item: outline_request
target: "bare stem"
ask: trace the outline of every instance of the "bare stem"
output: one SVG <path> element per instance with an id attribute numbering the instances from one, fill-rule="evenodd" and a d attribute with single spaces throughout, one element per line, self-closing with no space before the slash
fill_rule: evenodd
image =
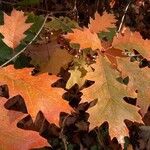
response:
<path id="1" fill-rule="evenodd" d="M 122 16 L 121 22 L 119 26 L 119 28 L 117 32 L 117 36 L 120 31 L 121 31 L 124 21 L 127 11 L 131 3 L 131 0 L 126 7 L 124 13 L 123 18 Z"/>
<path id="2" fill-rule="evenodd" d="M 4 67 L 5 66 L 10 63 L 10 62 L 16 58 L 22 53 L 24 52 L 29 45 L 31 45 L 31 44 L 37 37 L 40 33 L 44 26 L 47 19 L 49 15 L 50 14 L 47 14 L 43 23 L 41 27 L 35 36 L 24 48 L 10 59 L 0 66 L 0 68 Z"/>
<path id="3" fill-rule="evenodd" d="M 64 144 L 65 150 L 69 149 L 67 148 L 68 146 L 67 145 L 67 141 L 64 134 L 63 133 L 66 120 L 69 116 L 69 113 L 64 119 L 62 123 L 62 128 L 60 133 L 60 137 L 62 140 Z"/>

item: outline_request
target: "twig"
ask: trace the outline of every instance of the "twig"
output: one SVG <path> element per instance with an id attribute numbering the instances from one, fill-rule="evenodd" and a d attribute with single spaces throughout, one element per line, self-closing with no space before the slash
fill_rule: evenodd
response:
<path id="1" fill-rule="evenodd" d="M 122 28 L 126 14 L 129 7 L 131 3 L 131 0 L 126 7 L 125 10 L 124 14 L 121 20 L 121 22 L 119 26 L 119 28 L 117 32 L 117 36 L 118 34 Z"/>
<path id="2" fill-rule="evenodd" d="M 99 128 L 97 132 L 96 128 L 94 131 L 96 132 L 98 142 L 100 147 L 104 145 L 100 137 Z"/>
<path id="3" fill-rule="evenodd" d="M 41 12 L 44 13 L 49 14 L 49 16 L 52 15 L 50 16 L 57 14 L 62 13 L 66 14 L 64 13 L 68 13 L 71 12 L 67 10 L 67 11 L 62 10 L 64 11 L 48 11 L 48 8 L 46 4 L 45 4 L 46 6 L 46 11 L 45 9 L 37 8 L 25 7 L 28 9 L 33 10 L 31 11 L 36 11 L 36 10 Z M 14 2 L 9 2 L 2 0 L 0 0 L 0 5 L 2 3 L 12 5 L 16 5 L 16 3 Z M 46 3 L 46 1 L 44 2 Z"/>
<path id="4" fill-rule="evenodd" d="M 64 144 L 65 150 L 69 149 L 67 148 L 68 146 L 67 145 L 67 141 L 63 133 L 64 129 L 64 127 L 66 120 L 69 116 L 69 113 L 64 119 L 62 123 L 62 128 L 60 133 L 60 137 L 62 140 Z"/>
<path id="5" fill-rule="evenodd" d="M 4 67 L 5 66 L 10 63 L 10 62 L 16 58 L 22 53 L 26 50 L 26 49 L 37 37 L 43 28 L 47 19 L 49 15 L 50 14 L 47 14 L 43 23 L 41 27 L 35 36 L 24 48 L 10 59 L 0 66 L 0 68 Z"/>
<path id="6" fill-rule="evenodd" d="M 96 11 L 98 11 L 99 3 L 101 1 L 97 0 L 96 9 Z"/>
<path id="7" fill-rule="evenodd" d="M 72 11 L 76 13 L 75 16 L 76 14 L 76 19 L 77 23 L 79 20 L 79 16 L 77 6 L 77 0 L 75 0 L 74 5 L 74 7 Z"/>

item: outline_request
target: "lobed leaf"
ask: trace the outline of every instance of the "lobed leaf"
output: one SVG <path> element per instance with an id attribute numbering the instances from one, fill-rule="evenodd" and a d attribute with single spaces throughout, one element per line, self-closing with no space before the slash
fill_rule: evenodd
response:
<path id="1" fill-rule="evenodd" d="M 83 98 L 82 96 L 83 101 L 82 102 L 86 101 L 90 101 L 96 99 L 97 99 L 97 105 L 93 107 L 88 110 L 88 111 L 90 115 L 89 119 L 91 128 L 101 125 L 103 122 L 107 121 L 109 124 L 109 129 L 111 138 L 116 137 L 120 141 L 124 136 L 128 136 L 128 131 L 124 122 L 125 118 L 126 119 L 133 121 L 142 122 L 141 117 L 138 112 L 139 108 L 138 108 L 123 101 L 123 97 L 127 96 L 128 94 L 125 85 L 120 83 L 115 79 L 119 76 L 119 72 L 113 69 L 110 65 L 105 58 L 99 55 L 97 60 L 95 64 L 91 66 L 96 70 L 87 74 L 86 79 L 91 80 L 95 82 L 93 85 L 88 88 L 83 90 Z M 132 93 L 129 94 L 132 95 Z"/>
<path id="2" fill-rule="evenodd" d="M 98 33 L 104 31 L 104 32 L 108 32 L 109 30 L 109 28 L 114 28 L 116 27 L 115 24 L 117 20 L 116 20 L 114 15 L 113 14 L 109 14 L 106 12 L 105 11 L 101 17 L 100 15 L 97 11 L 95 14 L 95 19 L 90 18 L 90 24 L 88 26 L 91 32 Z"/>
<path id="3" fill-rule="evenodd" d="M 33 148 L 37 148 L 41 147 L 48 146 L 48 144 L 46 140 L 40 136 L 37 132 L 31 131 L 26 131 L 21 129 L 17 127 L 17 122 L 24 116 L 22 113 L 8 110 L 5 109 L 4 106 L 3 106 L 6 101 L 6 99 L 2 98 L 0 98 L 0 123 L 1 121 L 0 130 L 0 149 L 3 150 L 28 150 Z M 14 120 L 15 118 L 15 122 Z"/>
<path id="4" fill-rule="evenodd" d="M 130 92 L 132 91 L 136 93 L 137 95 L 137 105 L 140 106 L 142 114 L 144 115 L 147 111 L 149 106 L 150 106 L 150 69 L 147 67 L 140 69 L 137 62 L 131 63 L 133 62 L 130 62 L 129 58 L 118 58 L 117 60 L 118 66 L 118 68 L 121 72 L 123 77 L 124 76 L 129 76 L 128 90 Z"/>
<path id="5" fill-rule="evenodd" d="M 15 49 L 25 37 L 26 35 L 23 33 L 30 28 L 32 24 L 30 23 L 26 23 L 27 16 L 24 16 L 24 12 L 15 10 L 14 8 L 12 12 L 11 11 L 11 16 L 8 16 L 8 15 L 4 13 L 4 25 L 0 26 L 0 32 L 4 37 L 3 42 L 8 46 L 13 49 Z"/>
<path id="6" fill-rule="evenodd" d="M 67 112 L 71 109 L 67 102 L 62 99 L 62 94 L 63 96 L 64 91 L 63 89 L 53 88 L 52 89 L 51 84 L 58 80 L 59 78 L 54 75 L 52 76 L 47 75 L 49 74 L 44 74 L 36 76 L 31 76 L 30 73 L 32 69 L 26 69 L 28 68 L 15 70 L 12 66 L 8 66 L 6 67 L 1 69 L 0 72 L 0 85 L 7 84 L 10 90 L 11 97 L 19 94 L 24 98 L 26 106 L 27 106 L 28 112 L 32 117 L 34 119 L 39 111 L 42 111 L 46 118 L 49 122 L 52 122 L 58 125 L 59 117 L 59 113 L 63 111 Z"/>
<path id="7" fill-rule="evenodd" d="M 143 57 L 149 60 L 150 60 L 150 40 L 146 39 L 146 40 L 143 39 L 139 32 L 131 32 L 129 28 L 125 29 L 124 33 L 119 33 L 118 36 L 114 37 L 112 45 L 114 48 L 121 49 L 122 51 L 126 50 L 131 51 L 135 50 L 139 52 Z"/>
<path id="8" fill-rule="evenodd" d="M 96 33 L 92 33 L 88 28 L 84 28 L 82 29 L 73 29 L 73 33 L 69 33 L 66 35 L 64 35 L 65 38 L 70 40 L 71 44 L 72 43 L 80 44 L 80 47 L 81 49 L 90 48 L 94 50 L 97 49 L 102 49 L 101 43 Z"/>

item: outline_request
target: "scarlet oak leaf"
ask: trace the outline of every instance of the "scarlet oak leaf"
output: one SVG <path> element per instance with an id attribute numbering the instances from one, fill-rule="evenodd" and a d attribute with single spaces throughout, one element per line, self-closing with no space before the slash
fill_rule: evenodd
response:
<path id="1" fill-rule="evenodd" d="M 93 50 L 98 49 L 102 50 L 100 49 L 102 49 L 101 43 L 96 33 L 92 33 L 88 28 L 85 28 L 81 29 L 73 29 L 73 33 L 69 33 L 66 35 L 64 35 L 65 38 L 70 40 L 71 43 L 75 43 L 80 44 L 80 48 L 83 49 L 88 48 L 92 48 Z"/>
<path id="2" fill-rule="evenodd" d="M 118 49 L 112 48 L 109 49 L 105 51 L 104 50 L 104 54 L 108 59 L 112 65 L 112 66 L 117 67 L 117 58 L 120 57 L 125 57 L 125 55 L 123 55 L 122 51 Z"/>
<path id="3" fill-rule="evenodd" d="M 105 31 L 105 32 L 109 31 L 108 28 L 112 28 L 116 27 L 115 25 L 116 21 L 115 16 L 111 14 L 108 14 L 107 12 L 103 12 L 105 13 L 101 16 L 100 16 L 97 11 L 95 14 L 95 19 L 90 18 L 90 21 L 89 28 L 91 32 L 100 33 L 98 32 Z"/>
<path id="4" fill-rule="evenodd" d="M 46 118 L 49 122 L 52 122 L 58 125 L 59 115 L 60 112 L 63 111 L 67 112 L 71 109 L 67 103 L 67 102 L 62 99 L 62 96 L 65 90 L 57 88 L 52 88 L 50 85 L 59 79 L 55 75 L 51 76 L 50 77 L 47 73 L 36 76 L 32 76 L 30 75 L 31 69 L 26 69 L 28 68 L 15 70 L 12 65 L 7 67 L 3 68 L 0 71 L 0 83 L 1 85 L 6 84 L 8 85 L 10 92 L 11 96 L 14 96 L 19 94 L 24 98 L 27 108 L 28 112 L 32 117 L 34 119 L 39 111 L 42 111 Z"/>
<path id="5" fill-rule="evenodd" d="M 129 58 L 118 58 L 117 61 L 118 65 L 118 69 L 122 72 L 122 76 L 129 76 L 129 80 L 130 78 L 128 85 L 128 91 L 131 91 L 136 92 L 137 90 L 137 105 L 139 105 L 141 109 L 141 111 L 143 115 L 147 112 L 148 108 L 150 105 L 150 69 L 148 68 L 144 68 L 140 69 L 137 62 L 131 63 L 133 62 L 130 62 Z"/>
<path id="6" fill-rule="evenodd" d="M 143 57 L 148 59 L 149 61 L 150 59 L 150 40 L 144 40 L 140 34 L 139 32 L 131 32 L 129 28 L 125 29 L 124 33 L 119 33 L 117 37 L 116 35 L 113 40 L 112 46 L 115 48 L 120 49 L 124 51 L 125 50 L 134 51 L 132 50 L 137 50 Z"/>
<path id="7" fill-rule="evenodd" d="M 26 35 L 23 33 L 31 27 L 32 23 L 25 23 L 25 22 L 27 18 L 27 16 L 24 16 L 24 12 L 15 10 L 14 8 L 13 11 L 12 11 L 10 16 L 4 13 L 4 25 L 0 26 L 0 32 L 4 37 L 3 42 L 8 46 L 13 49 L 15 49 L 20 43 L 20 41 L 24 39 Z"/>
<path id="8" fill-rule="evenodd" d="M 119 72 L 112 68 L 105 58 L 99 55 L 97 60 L 95 64 L 94 63 L 92 67 L 96 70 L 87 74 L 86 79 L 89 80 L 96 81 L 93 85 L 88 88 L 83 90 L 83 98 L 82 96 L 83 101 L 82 102 L 86 101 L 90 101 L 96 99 L 97 99 L 97 104 L 93 107 L 88 110 L 88 111 L 90 115 L 89 120 L 91 128 L 95 127 L 96 126 L 100 126 L 103 122 L 107 121 L 109 124 L 109 131 L 111 138 L 116 137 L 121 143 L 121 139 L 125 136 L 128 136 L 128 131 L 124 122 L 125 118 L 126 119 L 133 121 L 142 122 L 141 117 L 138 112 L 139 108 L 138 108 L 123 101 L 123 97 L 127 96 L 126 86 L 122 84 L 115 79 L 119 76 Z"/>
<path id="9" fill-rule="evenodd" d="M 6 101 L 6 99 L 2 98 L 0 98 L 0 124 L 1 122 L 0 129 L 0 149 L 3 150 L 28 150 L 33 148 L 37 148 L 41 147 L 48 146 L 48 144 L 46 140 L 40 136 L 37 132 L 24 130 L 20 129 L 17 126 L 17 122 L 23 117 L 21 117 L 19 116 L 19 119 L 18 116 L 18 115 L 21 115 L 22 116 L 23 114 L 19 112 L 11 111 L 6 110 L 3 105 Z M 18 119 L 16 120 L 14 121 L 16 122 L 11 122 L 11 117 L 14 117 L 17 116 Z"/>

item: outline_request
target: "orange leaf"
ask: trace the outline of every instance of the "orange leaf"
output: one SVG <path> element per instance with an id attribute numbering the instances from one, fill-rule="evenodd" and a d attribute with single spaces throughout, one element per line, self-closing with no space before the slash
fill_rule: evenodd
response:
<path id="1" fill-rule="evenodd" d="M 105 51 L 104 50 L 104 54 L 115 68 L 117 65 L 117 57 L 125 57 L 122 52 L 121 50 L 113 48 L 111 48 L 109 49 Z"/>
<path id="2" fill-rule="evenodd" d="M 121 33 L 118 34 L 118 36 L 114 37 L 112 45 L 115 48 L 120 49 L 124 51 L 125 50 L 127 50 L 132 51 L 133 49 L 138 51 L 141 55 L 149 60 L 150 60 L 150 40 L 144 40 L 140 34 L 139 32 L 131 32 L 129 28 L 125 29 L 123 34 Z"/>
<path id="3" fill-rule="evenodd" d="M 20 41 L 24 39 L 26 35 L 23 33 L 31 27 L 32 23 L 25 23 L 25 22 L 27 18 L 28 17 L 24 16 L 24 12 L 15 10 L 14 8 L 12 12 L 11 11 L 11 16 L 8 16 L 8 15 L 4 13 L 4 25 L 0 26 L 0 32 L 4 37 L 3 41 L 4 41 L 5 44 L 11 48 L 13 48 L 13 49 L 17 47 L 20 43 Z"/>
<path id="4" fill-rule="evenodd" d="M 92 48 L 93 50 L 98 49 L 102 49 L 101 43 L 96 33 L 92 33 L 88 28 L 84 28 L 82 29 L 73 29 L 73 33 L 69 33 L 66 35 L 64 35 L 65 38 L 70 40 L 72 42 L 70 43 L 75 43 L 80 44 L 80 48 L 83 49 L 88 48 Z"/>
<path id="5" fill-rule="evenodd" d="M 48 146 L 48 144 L 46 140 L 40 136 L 37 132 L 24 130 L 20 129 L 16 126 L 17 122 L 23 117 L 21 117 L 23 114 L 19 112 L 11 111 L 6 110 L 3 106 L 6 101 L 4 98 L 0 98 L 0 124 L 1 122 L 0 129 L 0 149 L 3 150 L 28 150 L 32 148 L 37 148 L 41 147 Z M 11 122 L 11 119 L 17 117 L 18 119 L 14 121 L 16 122 Z M 18 117 L 19 116 L 19 119 Z"/>
<path id="6" fill-rule="evenodd" d="M 95 14 L 95 19 L 90 18 L 90 22 L 89 27 L 90 31 L 97 33 L 101 32 L 102 31 L 107 31 L 105 32 L 109 31 L 108 28 L 112 28 L 116 27 L 115 25 L 116 21 L 115 16 L 111 14 L 108 14 L 107 12 L 103 12 L 105 13 L 101 16 L 100 16 L 97 11 Z"/>
<path id="7" fill-rule="evenodd" d="M 52 122 L 58 124 L 59 117 L 59 113 L 63 111 L 67 112 L 71 109 L 65 100 L 61 99 L 64 92 L 64 90 L 59 88 L 52 88 L 51 85 L 53 83 L 59 78 L 54 75 L 50 77 L 47 73 L 36 76 L 32 76 L 30 75 L 31 69 L 26 69 L 28 68 L 15 70 L 12 65 L 4 68 L 3 67 L 0 71 L 0 84 L 6 84 L 8 85 L 11 96 L 14 96 L 19 94 L 24 98 L 26 106 L 27 106 L 28 112 L 32 117 L 34 119 L 39 111 L 42 111 L 49 122 Z"/>

